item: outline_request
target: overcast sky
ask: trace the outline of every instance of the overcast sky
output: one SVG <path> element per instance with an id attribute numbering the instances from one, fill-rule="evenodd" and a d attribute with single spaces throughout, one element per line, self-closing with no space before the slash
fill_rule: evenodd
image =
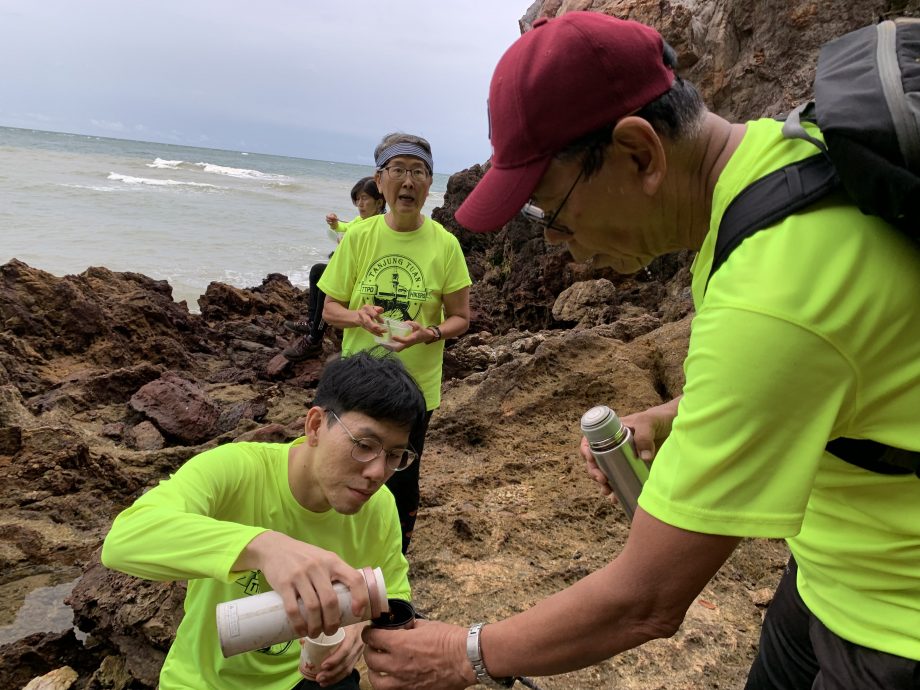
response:
<path id="1" fill-rule="evenodd" d="M 486 101 L 492 70 L 505 49 L 520 35 L 518 24 L 533 0 L 119 0 L 0 0 L 0 125 L 285 155 L 360 164 L 372 164 L 372 150 L 383 134 L 397 130 L 423 135 L 432 143 L 436 171 L 448 174 L 488 159 Z"/>

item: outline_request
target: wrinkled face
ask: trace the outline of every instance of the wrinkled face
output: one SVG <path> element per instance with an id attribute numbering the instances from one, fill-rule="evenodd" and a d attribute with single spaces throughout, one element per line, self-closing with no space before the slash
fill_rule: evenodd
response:
<path id="1" fill-rule="evenodd" d="M 379 213 L 384 203 L 383 199 L 376 199 L 366 192 L 362 192 L 356 197 L 355 205 L 359 212 L 360 217 L 364 219 Z"/>
<path id="2" fill-rule="evenodd" d="M 316 438 L 315 460 L 312 480 L 315 484 L 316 494 L 324 502 L 337 512 L 348 515 L 358 512 L 371 497 L 395 472 L 386 466 L 385 453 L 366 463 L 356 461 L 351 454 L 354 444 L 348 430 L 358 439 L 375 439 L 386 449 L 406 448 L 410 431 L 391 422 L 379 421 L 359 412 L 347 412 L 340 415 L 340 419 L 347 429 L 326 411 L 313 432 Z"/>
<path id="3" fill-rule="evenodd" d="M 602 169 L 586 180 L 583 174 L 579 179 L 581 164 L 575 161 L 553 160 L 531 197 L 532 203 L 544 212 L 544 216 L 549 220 L 559 210 L 552 227 L 543 228 L 546 241 L 551 244 L 565 244 L 576 261 L 591 261 L 595 267 L 610 267 L 623 274 L 635 273 L 665 251 L 658 251 L 651 245 L 651 234 L 648 229 L 651 211 L 648 198 L 634 182 L 628 169 L 617 170 L 613 161 L 606 161 Z"/>
<path id="4" fill-rule="evenodd" d="M 398 215 L 407 215 L 420 213 L 427 199 L 432 180 L 425 164 L 421 159 L 413 156 L 396 156 L 388 161 L 385 165 L 386 169 L 375 173 L 375 181 L 391 211 Z M 425 172 L 420 180 L 418 171 Z M 397 179 L 400 173 L 404 175 L 401 179 Z"/>

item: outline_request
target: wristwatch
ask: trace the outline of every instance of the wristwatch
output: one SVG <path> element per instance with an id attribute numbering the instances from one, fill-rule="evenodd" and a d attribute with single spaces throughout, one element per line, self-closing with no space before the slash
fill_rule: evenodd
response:
<path id="1" fill-rule="evenodd" d="M 492 677 L 488 672 L 483 661 L 481 652 L 480 635 L 484 623 L 480 622 L 472 625 L 468 630 L 467 643 L 467 656 L 472 666 L 478 683 L 488 688 L 498 689 L 511 688 L 515 681 L 515 677 L 497 678 Z"/>

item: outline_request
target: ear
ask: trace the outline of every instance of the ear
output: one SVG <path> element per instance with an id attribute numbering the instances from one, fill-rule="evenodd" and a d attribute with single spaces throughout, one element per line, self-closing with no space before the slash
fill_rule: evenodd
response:
<path id="1" fill-rule="evenodd" d="M 619 121 L 616 125 L 612 135 L 614 150 L 630 160 L 643 192 L 650 196 L 654 195 L 664 180 L 667 170 L 667 160 L 661 138 L 648 121 L 640 117 L 628 116 Z"/>
<path id="2" fill-rule="evenodd" d="M 308 411 L 305 422 L 305 435 L 308 439 L 308 444 L 315 445 L 317 439 L 317 435 L 320 428 L 324 423 L 326 418 L 325 411 L 322 407 L 314 406 Z"/>

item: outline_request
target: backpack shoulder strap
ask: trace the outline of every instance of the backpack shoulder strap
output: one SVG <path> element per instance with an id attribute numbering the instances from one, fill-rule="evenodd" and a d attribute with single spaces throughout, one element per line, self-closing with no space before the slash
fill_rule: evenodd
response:
<path id="1" fill-rule="evenodd" d="M 920 452 L 901 449 L 889 446 L 867 439 L 837 438 L 827 443 L 826 450 L 842 460 L 870 471 L 883 474 L 896 475 L 914 474 L 920 479 Z"/>
<path id="2" fill-rule="evenodd" d="M 723 215 L 719 228 L 713 262 L 707 282 L 733 251 L 744 239 L 813 203 L 839 186 L 839 179 L 832 164 L 825 154 L 819 154 L 785 166 L 752 183 L 733 199 Z"/>

